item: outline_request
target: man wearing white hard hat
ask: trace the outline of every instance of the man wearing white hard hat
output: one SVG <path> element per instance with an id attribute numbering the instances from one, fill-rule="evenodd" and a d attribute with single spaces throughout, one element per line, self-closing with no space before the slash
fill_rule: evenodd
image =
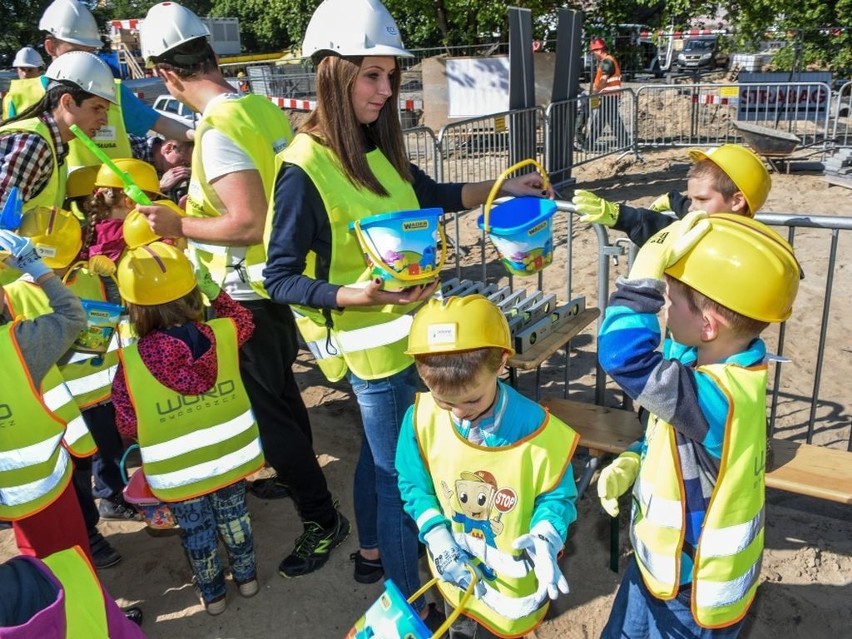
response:
<path id="1" fill-rule="evenodd" d="M 110 110 L 109 121 L 95 141 L 109 157 L 133 157 L 127 133 L 143 136 L 151 129 L 170 139 L 186 140 L 189 128 L 173 119 L 163 116 L 141 100 L 119 80 L 115 80 L 117 100 Z M 86 6 L 77 0 L 54 0 L 43 13 L 38 26 L 45 34 L 44 49 L 53 61 L 69 51 L 86 51 L 95 54 L 103 45 L 94 17 Z M 46 90 L 46 79 L 36 78 L 27 80 L 15 86 L 10 85 L 8 109 L 4 101 L 4 118 L 12 117 L 37 101 Z M 75 140 L 70 144 L 69 165 L 73 167 L 97 165 L 101 162 L 81 143 Z"/>
<path id="2" fill-rule="evenodd" d="M 241 349 L 240 370 L 258 423 L 265 456 L 278 475 L 277 481 L 288 488 L 306 529 L 282 565 L 297 567 L 295 572 L 278 571 L 292 577 L 319 569 L 333 547 L 349 533 L 349 522 L 337 511 L 313 449 L 309 417 L 291 369 L 298 351 L 293 316 L 288 307 L 270 302 L 262 282 L 266 256 L 263 240 L 269 197 L 275 176 L 275 153 L 284 149 L 294 135 L 284 113 L 262 96 L 237 93 L 220 72 L 205 24 L 191 11 L 176 3 L 164 1 L 150 9 L 140 30 L 141 49 L 147 63 L 164 82 L 170 94 L 202 115 L 196 130 L 186 216 L 182 218 L 163 206 L 144 206 L 137 209 L 147 217 L 153 231 L 163 237 L 187 237 L 192 260 L 205 265 L 218 285 L 252 311 L 256 330 Z M 307 556 L 318 544 L 323 550 L 322 562 Z"/>

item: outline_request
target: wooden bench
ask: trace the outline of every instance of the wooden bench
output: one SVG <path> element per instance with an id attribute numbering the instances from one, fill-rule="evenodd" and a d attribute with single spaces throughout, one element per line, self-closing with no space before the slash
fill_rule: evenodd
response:
<path id="1" fill-rule="evenodd" d="M 846 504 L 852 504 L 852 452 L 774 438 L 771 445 L 774 455 L 774 465 L 765 475 L 766 486 L 772 488 Z M 624 451 L 627 446 L 642 436 L 642 429 L 635 412 L 556 398 L 544 398 L 541 402 L 547 409 L 577 431 L 581 438 L 580 445 L 589 449 L 591 458 L 599 460 L 607 453 L 618 454 Z M 593 464 L 589 475 L 597 464 Z"/>

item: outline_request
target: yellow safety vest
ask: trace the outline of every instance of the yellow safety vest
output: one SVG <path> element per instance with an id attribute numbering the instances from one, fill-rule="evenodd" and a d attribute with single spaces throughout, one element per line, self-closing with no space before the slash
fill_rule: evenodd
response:
<path id="1" fill-rule="evenodd" d="M 116 103 L 110 103 L 108 113 L 108 123 L 100 128 L 93 139 L 97 146 L 110 158 L 132 158 L 132 151 L 128 134 L 124 122 L 121 104 L 121 80 L 115 79 L 115 86 Z M 103 162 L 80 141 L 75 138 L 69 142 L 69 153 L 67 161 L 70 170 L 83 166 L 100 166 Z"/>
<path id="2" fill-rule="evenodd" d="M 412 185 L 402 177 L 378 149 L 366 154 L 370 169 L 390 195 L 383 197 L 362 188 L 355 188 L 345 175 L 336 156 L 311 136 L 300 134 L 280 156 L 281 161 L 301 167 L 318 189 L 329 219 L 332 237 L 332 253 L 328 276 L 329 283 L 347 286 L 370 280 L 371 274 L 355 234 L 349 227 L 351 222 L 379 213 L 420 208 Z M 359 377 L 366 380 L 383 378 L 405 369 L 413 363 L 413 359 L 405 354 L 412 317 L 410 313 L 420 305 L 412 304 L 404 306 L 391 305 L 326 311 L 294 305 L 299 330 L 326 377 L 331 381 L 338 381 L 350 369 Z M 309 252 L 305 272 L 308 277 L 316 278 L 316 254 Z M 270 211 L 265 236 L 268 242 L 273 216 Z"/>
<path id="3" fill-rule="evenodd" d="M 209 391 L 200 395 L 182 395 L 160 383 L 146 367 L 135 344 L 120 351 L 129 395 L 137 416 L 139 445 L 145 474 L 153 494 L 163 501 L 182 501 L 210 493 L 234 483 L 260 469 L 265 461 L 260 444 L 258 427 L 240 376 L 236 329 L 231 319 L 217 319 L 209 322 L 215 336 L 218 371 L 216 382 Z"/>
<path id="4" fill-rule="evenodd" d="M 530 562 L 523 553 L 511 547 L 514 539 L 529 532 L 536 498 L 560 485 L 579 439 L 576 433 L 562 421 L 546 413 L 544 421 L 533 433 L 511 446 L 489 448 L 472 444 L 459 435 L 447 411 L 438 407 L 429 393 L 416 396 L 414 426 L 419 448 L 424 456 L 444 515 L 450 522 L 453 535 L 458 544 L 488 568 L 495 578 L 484 580 L 485 594 L 481 598 L 468 600 L 464 613 L 501 637 L 522 637 L 541 622 L 549 606 L 546 584 L 538 584 Z M 459 607 L 463 591 L 452 585 L 440 580 L 437 585 L 446 600 L 454 607 Z M 485 504 L 486 516 L 469 517 L 459 498 L 460 491 L 468 494 L 472 503 Z M 437 574 L 430 557 L 430 569 Z"/>
<path id="5" fill-rule="evenodd" d="M 762 558 L 764 531 L 765 418 L 766 365 L 747 368 L 726 364 L 714 364 L 697 368 L 712 377 L 727 396 L 731 412 L 725 434 L 718 478 L 705 516 L 694 559 L 692 589 L 692 611 L 697 623 L 706 628 L 727 627 L 739 621 L 746 613 L 755 595 Z M 652 415 L 646 435 L 647 447 L 633 491 L 634 500 L 631 536 L 644 582 L 654 596 L 666 600 L 674 598 L 679 588 L 682 550 L 685 532 L 684 491 L 673 427 Z"/>
<path id="6" fill-rule="evenodd" d="M 38 118 L 30 118 L 25 120 L 13 122 L 0 126 L 0 134 L 19 132 L 25 132 L 39 135 L 47 142 L 51 152 L 53 167 L 49 180 L 40 192 L 23 203 L 23 213 L 38 206 L 53 207 L 61 207 L 65 197 L 65 188 L 67 173 L 67 163 L 60 164 L 53 138 L 47 125 Z"/>
<path id="7" fill-rule="evenodd" d="M 13 521 L 28 517 L 44 509 L 59 497 L 71 480 L 72 468 L 68 453 L 61 444 L 67 423 L 56 413 L 57 407 L 65 403 L 65 399 L 56 394 L 46 378 L 41 387 L 37 389 L 26 366 L 16 338 L 14 322 L 0 327 L 0 389 L 0 504 L 0 519 Z"/>
<path id="8" fill-rule="evenodd" d="M 236 144 L 249 156 L 260 175 L 265 190 L 256 197 L 265 196 L 272 192 L 277 173 L 275 156 L 294 138 L 287 116 L 266 98 L 256 95 L 246 95 L 236 99 L 224 99 L 217 102 L 204 114 L 197 128 L 192 159 L 192 168 L 186 208 L 188 216 L 203 217 L 220 217 L 226 209 L 213 187 L 209 184 L 204 171 L 202 159 L 202 147 L 206 131 L 217 130 Z M 216 282 L 222 285 L 230 259 L 230 247 L 189 240 L 190 255 L 193 260 L 205 264 Z M 266 250 L 263 242 L 246 247 L 244 267 L 249 284 L 257 295 L 265 299 L 269 297 L 263 286 L 263 272 L 266 262 Z"/>
<path id="9" fill-rule="evenodd" d="M 38 103 L 45 93 L 45 86 L 46 80 L 44 74 L 35 78 L 15 79 L 11 80 L 8 92 L 4 98 L 3 103 L 3 119 L 5 120 L 22 113 L 28 108 Z"/>
<path id="10" fill-rule="evenodd" d="M 46 557 L 42 561 L 62 586 L 62 591 L 66 624 L 66 637 L 70 639 L 87 638 L 96 639 L 109 637 L 107 616 L 104 601 L 104 595 L 98 577 L 83 552 L 77 545 Z"/>

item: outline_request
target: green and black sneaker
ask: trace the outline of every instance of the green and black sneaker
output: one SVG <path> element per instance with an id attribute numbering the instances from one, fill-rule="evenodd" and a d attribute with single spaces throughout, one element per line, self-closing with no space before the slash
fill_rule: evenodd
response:
<path id="1" fill-rule="evenodd" d="M 304 522 L 304 532 L 297 538 L 294 551 L 282 561 L 279 567 L 279 571 L 282 576 L 288 578 L 303 576 L 317 570 L 323 566 L 329 558 L 330 552 L 347 538 L 350 533 L 351 527 L 349 522 L 339 511 L 335 511 L 335 524 L 328 528 L 324 528 L 314 522 Z"/>

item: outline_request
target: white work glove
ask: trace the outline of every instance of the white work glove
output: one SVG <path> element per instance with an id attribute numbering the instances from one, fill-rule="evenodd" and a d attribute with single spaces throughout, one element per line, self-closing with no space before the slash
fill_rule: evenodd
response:
<path id="1" fill-rule="evenodd" d="M 545 584 L 550 600 L 556 600 L 561 592 L 568 595 L 569 588 L 567 581 L 560 569 L 557 562 L 557 556 L 563 545 L 561 538 L 550 522 L 542 521 L 535 525 L 528 534 L 522 535 L 515 539 L 512 544 L 513 548 L 527 551 L 533 564 L 533 570 L 540 586 Z"/>
<path id="2" fill-rule="evenodd" d="M 661 279 L 665 270 L 674 264 L 693 248 L 698 242 L 711 228 L 705 211 L 693 211 L 681 219 L 664 228 L 646 242 L 639 251 L 628 275 L 628 279 Z"/>
<path id="3" fill-rule="evenodd" d="M 7 251 L 11 254 L 6 260 L 6 264 L 31 275 L 35 281 L 41 276 L 53 272 L 44 263 L 29 238 L 24 238 L 11 231 L 0 229 L 0 249 Z"/>
<path id="4" fill-rule="evenodd" d="M 636 452 L 626 451 L 618 456 L 610 465 L 602 469 L 597 484 L 597 490 L 602 507 L 611 517 L 615 517 L 619 514 L 618 498 L 629 490 L 638 475 L 640 457 Z"/>
<path id="5" fill-rule="evenodd" d="M 442 580 L 452 584 L 463 590 L 468 590 L 472 579 L 471 570 L 475 573 L 478 580 L 474 588 L 474 596 L 480 599 L 485 593 L 485 585 L 481 582 L 482 576 L 480 572 L 472 562 L 470 555 L 459 546 L 446 526 L 438 525 L 426 532 L 423 538 L 439 576 Z"/>

